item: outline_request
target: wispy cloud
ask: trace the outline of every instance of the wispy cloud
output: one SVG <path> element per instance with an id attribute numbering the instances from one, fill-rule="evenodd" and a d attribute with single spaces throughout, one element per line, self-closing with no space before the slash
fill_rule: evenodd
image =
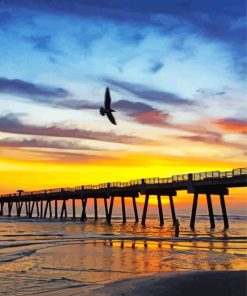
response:
<path id="1" fill-rule="evenodd" d="M 10 94 L 12 95 L 24 97 L 34 100 L 42 102 L 46 102 L 48 100 L 52 98 L 64 98 L 68 96 L 69 96 L 69 92 L 63 88 L 59 88 L 47 86 L 36 84 L 19 79 L 10 79 L 2 77 L 0 79 L 0 93 Z"/>
<path id="2" fill-rule="evenodd" d="M 35 139 L 36 138 L 28 139 L 20 139 L 20 140 L 13 138 L 9 138 L 9 137 L 0 140 L 0 147 L 14 147 L 19 148 L 23 147 L 28 148 L 51 148 L 55 149 L 84 150 L 102 150 L 100 149 L 91 147 L 83 145 L 81 145 L 72 141 L 60 140 L 55 140 Z"/>
<path id="3" fill-rule="evenodd" d="M 30 124 L 26 124 L 20 121 L 16 116 L 12 114 L 8 114 L 8 115 L 0 117 L 0 131 L 2 132 L 18 134 L 27 135 L 45 136 L 56 137 L 63 137 L 79 139 L 88 139 L 100 141 L 117 143 L 128 144 L 147 144 L 152 142 L 146 139 L 139 137 L 117 134 L 113 133 L 101 132 L 94 131 L 75 128 L 68 128 L 61 125 L 54 125 L 45 127 L 43 126 L 38 126 Z"/>
<path id="4" fill-rule="evenodd" d="M 216 124 L 226 131 L 233 132 L 243 133 L 247 133 L 247 119 L 226 118 L 225 118 L 221 119 L 219 119 L 215 121 Z"/>
<path id="5" fill-rule="evenodd" d="M 169 118 L 169 114 L 168 113 L 164 113 L 161 111 L 145 103 L 139 102 L 133 102 L 126 100 L 121 100 L 113 104 L 113 107 L 124 112 L 129 116 L 133 118 L 136 122 L 147 125 L 151 125 L 156 126 L 163 127 L 168 125 L 167 119 Z"/>
<path id="6" fill-rule="evenodd" d="M 106 83 L 107 83 L 117 88 L 117 89 L 121 89 L 127 91 L 137 97 L 141 99 L 146 100 L 150 102 L 155 101 L 160 102 L 165 104 L 176 105 L 190 105 L 194 103 L 191 100 L 182 98 L 174 94 L 167 92 L 153 89 L 141 84 L 136 84 L 128 82 L 123 81 L 119 81 L 111 79 L 106 79 Z"/>
<path id="7" fill-rule="evenodd" d="M 71 109 L 77 110 L 86 109 L 99 109 L 100 105 L 102 102 L 98 104 L 97 103 L 93 103 L 85 100 L 65 99 L 63 100 L 59 100 L 55 102 L 54 101 L 54 106 L 59 107 Z"/>

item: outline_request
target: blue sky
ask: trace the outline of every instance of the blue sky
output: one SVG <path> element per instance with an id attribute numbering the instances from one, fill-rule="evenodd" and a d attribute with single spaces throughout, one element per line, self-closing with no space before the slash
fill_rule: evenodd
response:
<path id="1" fill-rule="evenodd" d="M 71 1 L 33 1 L 0 1 L 0 143 L 3 157 L 26 160 L 28 156 L 24 152 L 29 151 L 33 158 L 52 161 L 81 159 L 82 154 L 90 160 L 95 157 L 128 159 L 127 153 L 152 153 L 166 157 L 206 157 L 231 161 L 238 163 L 244 160 L 246 148 L 244 144 L 246 140 L 246 30 L 245 1 L 146 1 L 81 1 L 77 0 Z M 103 101 L 105 86 L 110 86 L 114 105 L 117 111 L 117 127 L 112 126 L 97 112 Z"/>

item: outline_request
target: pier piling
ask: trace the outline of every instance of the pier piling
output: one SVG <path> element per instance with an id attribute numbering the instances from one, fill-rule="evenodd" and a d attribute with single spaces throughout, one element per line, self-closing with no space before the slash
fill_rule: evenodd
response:
<path id="1" fill-rule="evenodd" d="M 224 194 L 220 194 L 220 199 L 222 212 L 224 224 L 224 228 L 227 229 L 229 228 L 228 218 L 226 208 L 224 196 Z"/>
<path id="2" fill-rule="evenodd" d="M 94 197 L 94 214 L 95 218 L 94 218 L 96 222 L 98 219 L 98 212 L 97 201 L 97 197 Z"/>
<path id="3" fill-rule="evenodd" d="M 192 208 L 191 219 L 190 224 L 190 228 L 193 229 L 195 228 L 195 222 L 196 214 L 198 199 L 198 193 L 194 193 L 193 203 Z"/>
<path id="4" fill-rule="evenodd" d="M 136 223 L 139 222 L 138 212 L 136 202 L 136 198 L 134 197 L 132 197 L 133 205 L 134 213 L 135 217 L 135 221 Z"/>
<path id="5" fill-rule="evenodd" d="M 125 203 L 125 199 L 124 198 L 126 197 L 122 196 L 121 197 L 122 209 L 123 223 L 126 223 L 126 214 Z"/>
<path id="6" fill-rule="evenodd" d="M 208 208 L 210 223 L 211 229 L 214 229 L 215 227 L 214 215 L 213 210 L 212 202 L 210 193 L 208 193 L 206 194 L 207 200 Z"/>
<path id="7" fill-rule="evenodd" d="M 111 223 L 112 214 L 114 202 L 114 196 L 111 196 L 109 209 L 108 216 L 108 223 Z"/>
<path id="8" fill-rule="evenodd" d="M 159 193 L 157 196 L 158 205 L 159 215 L 160 222 L 160 226 L 163 226 L 164 224 L 163 210 L 162 207 L 161 196 Z"/>
<path id="9" fill-rule="evenodd" d="M 83 198 L 85 199 L 82 199 L 82 208 L 81 219 L 80 220 L 84 222 L 86 221 L 87 217 L 86 216 L 86 212 L 87 198 Z"/>
<path id="10" fill-rule="evenodd" d="M 177 221 L 175 210 L 174 204 L 173 197 L 172 195 L 169 195 L 169 198 L 171 211 L 173 223 L 174 226 L 176 223 L 176 219 Z"/>
<path id="11" fill-rule="evenodd" d="M 147 211 L 149 198 L 149 194 L 146 194 L 145 199 L 143 211 L 142 218 L 142 222 L 140 223 L 144 226 L 145 226 L 146 220 Z"/>

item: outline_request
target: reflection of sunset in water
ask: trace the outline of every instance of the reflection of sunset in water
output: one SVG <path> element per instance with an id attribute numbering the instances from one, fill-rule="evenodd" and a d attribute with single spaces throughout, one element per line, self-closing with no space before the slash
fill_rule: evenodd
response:
<path id="1" fill-rule="evenodd" d="M 197 270 L 235 270 L 246 269 L 246 245 L 247 241 L 244 235 L 247 221 L 239 216 L 231 217 L 231 228 L 227 231 L 222 231 L 222 224 L 218 223 L 214 231 L 208 231 L 208 220 L 203 216 L 199 216 L 196 231 L 192 233 L 188 227 L 189 217 L 179 217 L 181 227 L 179 237 L 174 237 L 174 228 L 170 219 L 166 221 L 166 225 L 162 227 L 157 226 L 157 220 L 150 217 L 146 227 L 133 223 L 121 224 L 121 218 L 116 218 L 111 226 L 103 221 L 82 223 L 78 221 L 56 222 L 57 221 L 36 219 L 30 220 L 1 218 L 0 234 L 1 246 L 0 259 L 1 265 L 0 280 L 1 288 L 9 295 L 18 295 L 22 292 L 31 293 L 34 285 L 40 286 L 40 291 L 56 289 L 64 287 L 73 287 L 79 285 L 95 285 L 115 280 L 136 277 L 158 272 Z M 8 283 L 14 278 L 18 284 L 17 291 L 9 290 Z"/>

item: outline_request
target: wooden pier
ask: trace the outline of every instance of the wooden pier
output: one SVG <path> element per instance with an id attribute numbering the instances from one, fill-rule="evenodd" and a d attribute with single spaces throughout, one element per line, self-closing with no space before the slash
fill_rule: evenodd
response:
<path id="1" fill-rule="evenodd" d="M 139 222 L 138 210 L 136 200 L 140 195 L 145 195 L 145 199 L 144 204 L 141 221 L 142 226 L 146 224 L 148 205 L 150 195 L 157 195 L 158 210 L 160 225 L 164 225 L 164 219 L 162 203 L 162 196 L 169 197 L 170 206 L 173 223 L 175 225 L 177 219 L 173 197 L 181 190 L 186 190 L 188 194 L 193 194 L 192 208 L 191 212 L 190 227 L 195 229 L 196 213 L 199 196 L 203 194 L 206 195 L 210 227 L 215 229 L 215 223 L 213 207 L 211 196 L 218 195 L 220 200 L 224 225 L 225 229 L 229 227 L 227 212 L 225 202 L 225 197 L 229 192 L 229 188 L 247 186 L 247 168 L 240 168 L 225 172 L 216 171 L 178 175 L 167 178 L 152 178 L 133 180 L 129 182 L 118 182 L 79 186 L 72 188 L 60 188 L 36 191 L 26 192 L 20 189 L 15 193 L 0 195 L 0 216 L 6 215 L 10 217 L 12 216 L 13 205 L 15 205 L 17 217 L 25 216 L 32 218 L 35 208 L 37 217 L 44 218 L 65 219 L 68 217 L 67 210 L 67 201 L 72 200 L 72 218 L 76 220 L 76 200 L 81 201 L 81 210 L 80 221 L 87 221 L 87 202 L 89 198 L 93 200 L 94 217 L 95 221 L 98 220 L 98 200 L 104 200 L 105 218 L 108 223 L 111 223 L 114 204 L 114 199 L 121 198 L 122 218 L 123 223 L 127 221 L 125 203 L 125 198 L 131 198 L 133 203 L 133 213 L 135 222 Z M 62 206 L 60 212 L 58 208 L 58 201 L 62 201 Z"/>

